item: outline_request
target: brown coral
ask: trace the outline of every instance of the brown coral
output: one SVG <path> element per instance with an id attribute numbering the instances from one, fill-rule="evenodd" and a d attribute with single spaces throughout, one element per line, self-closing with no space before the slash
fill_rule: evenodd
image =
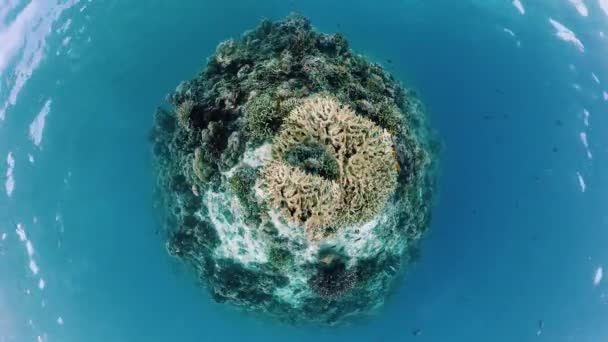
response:
<path id="1" fill-rule="evenodd" d="M 357 115 L 350 107 L 343 105 L 331 96 L 313 96 L 305 100 L 289 114 L 281 128 L 280 132 L 273 140 L 273 160 L 266 167 L 264 173 L 264 182 L 270 196 L 270 203 L 293 223 L 304 225 L 309 239 L 316 241 L 327 235 L 327 229 L 362 223 L 371 219 L 382 209 L 395 188 L 397 175 L 390 134 L 369 120 Z M 326 179 L 320 175 L 310 174 L 294 166 L 285 164 L 285 156 L 300 144 L 311 140 L 318 141 L 337 161 L 339 175 L 337 180 Z"/>
<path id="2" fill-rule="evenodd" d="M 176 109 L 176 114 L 178 121 L 178 122 L 183 129 L 188 130 L 189 130 L 190 126 L 190 116 L 194 107 L 194 102 L 191 100 L 186 100 L 180 104 Z"/>

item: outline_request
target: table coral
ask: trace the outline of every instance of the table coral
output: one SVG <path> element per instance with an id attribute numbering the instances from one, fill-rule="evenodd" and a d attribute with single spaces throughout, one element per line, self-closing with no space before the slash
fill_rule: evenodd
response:
<path id="1" fill-rule="evenodd" d="M 272 144 L 274 160 L 264 170 L 264 184 L 273 205 L 294 223 L 305 226 L 310 240 L 315 241 L 328 237 L 328 228 L 335 234 L 335 230 L 343 226 L 360 224 L 370 220 L 383 208 L 388 198 L 394 192 L 397 174 L 396 162 L 390 134 L 368 119 L 357 115 L 347 106 L 330 97 L 314 96 L 307 98 L 286 117 L 279 133 L 274 139 Z M 320 174 L 312 174 L 301 167 L 287 165 L 285 161 L 289 152 L 312 141 L 319 143 L 335 161 L 337 179 L 329 179 Z"/>

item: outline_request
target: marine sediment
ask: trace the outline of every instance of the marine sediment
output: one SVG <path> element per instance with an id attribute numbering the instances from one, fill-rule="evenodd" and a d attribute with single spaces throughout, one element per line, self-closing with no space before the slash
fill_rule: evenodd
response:
<path id="1" fill-rule="evenodd" d="M 238 39 L 231 39 L 221 43 L 204 68 L 195 78 L 181 83 L 168 97 L 170 109 L 157 109 L 152 136 L 157 175 L 157 189 L 169 254 L 187 264 L 216 302 L 232 304 L 244 310 L 262 313 L 290 323 L 316 323 L 333 325 L 345 322 L 350 318 L 370 314 L 380 307 L 418 253 L 420 241 L 429 226 L 436 165 L 436 142 L 428 127 L 426 114 L 419 100 L 380 65 L 352 51 L 344 35 L 318 33 L 304 16 L 291 15 L 280 22 L 265 20 Z"/>

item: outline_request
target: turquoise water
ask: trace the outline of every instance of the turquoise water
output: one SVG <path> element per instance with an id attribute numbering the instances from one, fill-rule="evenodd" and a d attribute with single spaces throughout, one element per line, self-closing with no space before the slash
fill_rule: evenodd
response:
<path id="1" fill-rule="evenodd" d="M 599 341 L 607 338 L 608 289 L 601 276 L 608 263 L 608 217 L 606 213 L 608 105 L 608 31 L 608 4 L 605 0 L 515 1 L 508 0 L 348 1 L 158 1 L 136 2 L 112 1 L 0 0 L 0 140 L 1 174 L 5 176 L 0 197 L 0 341 L 387 341 Z M 154 206 L 152 160 L 148 135 L 154 110 L 182 79 L 188 79 L 202 67 L 219 42 L 254 26 L 263 17 L 278 19 L 293 11 L 305 14 L 320 31 L 345 33 L 354 49 L 383 64 L 423 99 L 444 145 L 439 191 L 431 229 L 422 246 L 422 256 L 376 317 L 341 328 L 285 327 L 214 303 L 185 269 L 166 255 Z"/>

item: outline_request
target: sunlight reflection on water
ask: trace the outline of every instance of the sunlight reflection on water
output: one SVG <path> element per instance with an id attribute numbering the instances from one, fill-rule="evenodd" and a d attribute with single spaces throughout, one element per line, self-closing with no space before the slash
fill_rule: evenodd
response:
<path id="1" fill-rule="evenodd" d="M 4 120 L 9 108 L 15 105 L 19 94 L 36 69 L 37 69 L 47 53 L 47 38 L 52 32 L 53 27 L 63 12 L 79 2 L 78 0 L 62 1 L 31 1 L 24 7 L 19 6 L 22 1 L 11 0 L 0 5 L 0 56 L 0 79 L 3 85 L 7 85 L 8 89 L 0 88 L 0 120 Z M 7 21 L 14 11 L 18 11 L 11 20 Z"/>

